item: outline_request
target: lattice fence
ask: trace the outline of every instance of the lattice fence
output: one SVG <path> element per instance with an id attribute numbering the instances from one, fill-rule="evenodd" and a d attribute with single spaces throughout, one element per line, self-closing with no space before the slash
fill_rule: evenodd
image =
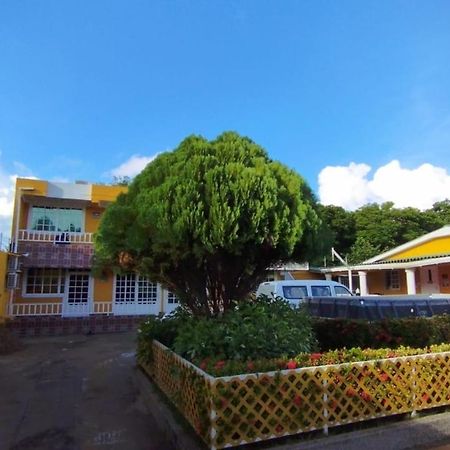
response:
<path id="1" fill-rule="evenodd" d="M 211 449 L 217 449 L 320 429 L 326 430 L 330 427 L 450 404 L 450 352 L 393 358 L 373 361 L 341 364 L 264 373 L 215 378 L 210 376 L 175 354 L 156 341 L 153 345 L 153 361 L 144 367 L 148 373 L 175 404 Z"/>

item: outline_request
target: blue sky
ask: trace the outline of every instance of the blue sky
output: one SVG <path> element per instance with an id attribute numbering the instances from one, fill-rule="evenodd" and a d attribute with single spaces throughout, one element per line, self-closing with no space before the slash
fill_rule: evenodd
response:
<path id="1" fill-rule="evenodd" d="M 195 1 L 1 1 L 0 8 L 0 215 L 7 219 L 11 202 L 10 178 L 14 175 L 72 181 L 76 179 L 109 182 L 112 173 L 129 175 L 158 152 L 174 148 L 185 136 L 195 133 L 211 138 L 228 129 L 247 135 L 267 149 L 270 155 L 293 168 L 305 177 L 323 203 L 334 203 L 353 209 L 368 201 L 384 201 L 397 192 L 396 204 L 426 207 L 430 202 L 450 197 L 450 3 L 446 1 L 265 1 L 261 0 Z M 417 204 L 418 190 L 428 194 Z M 406 188 L 396 189 L 400 179 Z"/>

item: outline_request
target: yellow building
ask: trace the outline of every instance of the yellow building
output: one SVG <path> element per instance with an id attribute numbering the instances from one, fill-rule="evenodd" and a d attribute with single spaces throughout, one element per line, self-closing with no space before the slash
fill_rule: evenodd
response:
<path id="1" fill-rule="evenodd" d="M 94 236 L 105 208 L 121 193 L 126 191 L 128 187 L 90 184 L 84 182 L 64 183 L 18 178 L 16 184 L 15 204 L 13 213 L 11 250 L 8 265 L 8 293 L 6 302 L 1 296 L 0 304 L 7 302 L 7 315 L 13 317 L 20 316 L 53 315 L 79 317 L 95 314 L 134 315 L 156 314 L 173 311 L 178 304 L 176 297 L 161 286 L 135 274 L 119 275 L 110 274 L 106 279 L 94 278 L 90 273 L 94 248 L 93 243 Z"/>
<path id="2" fill-rule="evenodd" d="M 0 324 L 2 319 L 6 317 L 7 313 L 8 293 L 6 286 L 7 262 L 7 253 L 3 251 L 0 251 Z"/>
<path id="3" fill-rule="evenodd" d="M 354 265 L 347 268 L 340 267 L 332 268 L 327 268 L 323 270 L 327 277 L 348 279 L 348 270 L 358 276 L 360 295 L 374 294 L 393 295 L 413 295 L 450 294 L 450 226 L 446 226 L 369 259 L 358 265 Z"/>

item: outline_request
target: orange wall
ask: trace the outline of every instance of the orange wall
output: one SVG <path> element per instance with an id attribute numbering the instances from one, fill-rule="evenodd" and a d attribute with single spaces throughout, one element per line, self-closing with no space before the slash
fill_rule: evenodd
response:
<path id="1" fill-rule="evenodd" d="M 101 216 L 105 209 L 98 206 L 89 206 L 85 211 L 85 233 L 92 233 L 96 232 L 100 223 Z"/>
<path id="2" fill-rule="evenodd" d="M 291 275 L 297 280 L 324 280 L 325 278 L 324 274 L 306 271 L 290 271 Z"/>
<path id="3" fill-rule="evenodd" d="M 107 302 L 112 301 L 113 295 L 113 286 L 114 274 L 109 274 L 107 278 L 108 279 L 104 279 L 94 278 L 94 301 L 101 302 Z"/>
<path id="4" fill-rule="evenodd" d="M 16 195 L 15 200 L 17 200 L 17 195 L 23 196 L 28 195 L 45 196 L 47 193 L 47 182 L 42 180 L 37 180 L 17 178 L 16 183 Z M 20 213 L 19 228 L 26 228 L 27 224 L 28 210 L 28 205 L 21 200 L 20 209 Z M 12 231 L 11 236 L 15 235 L 16 218 L 18 211 L 18 206 L 15 201 L 13 220 L 12 223 Z M 20 190 L 20 188 L 26 189 L 29 188 L 35 189 L 30 191 L 26 190 Z"/>
<path id="5" fill-rule="evenodd" d="M 397 295 L 407 294 L 406 278 L 406 274 L 404 270 L 400 269 L 399 274 L 400 289 L 386 289 L 385 274 L 386 271 L 367 271 L 367 278 L 368 290 L 369 294 Z"/>
<path id="6" fill-rule="evenodd" d="M 109 202 L 115 201 L 120 193 L 124 193 L 128 191 L 128 186 L 121 186 L 99 185 L 92 185 L 92 190 L 91 199 L 93 203 L 98 203 L 102 201 Z"/>

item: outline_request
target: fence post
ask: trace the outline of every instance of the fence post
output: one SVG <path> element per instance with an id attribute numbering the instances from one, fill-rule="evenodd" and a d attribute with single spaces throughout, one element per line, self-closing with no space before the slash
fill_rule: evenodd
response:
<path id="1" fill-rule="evenodd" d="M 328 378 L 328 374 L 326 371 L 326 377 L 324 378 L 322 383 L 323 387 L 323 415 L 325 419 L 325 423 L 323 428 L 323 432 L 325 436 L 328 436 L 329 432 L 328 427 L 328 413 L 329 415 L 328 406 L 328 396 L 327 392 Z"/>
<path id="2" fill-rule="evenodd" d="M 412 361 L 411 381 L 411 385 L 412 409 L 410 416 L 412 418 L 416 416 L 417 412 L 415 408 L 417 395 L 416 396 L 417 386 L 417 382 L 416 378 L 417 374 L 416 367 L 416 359 L 413 358 Z"/>

